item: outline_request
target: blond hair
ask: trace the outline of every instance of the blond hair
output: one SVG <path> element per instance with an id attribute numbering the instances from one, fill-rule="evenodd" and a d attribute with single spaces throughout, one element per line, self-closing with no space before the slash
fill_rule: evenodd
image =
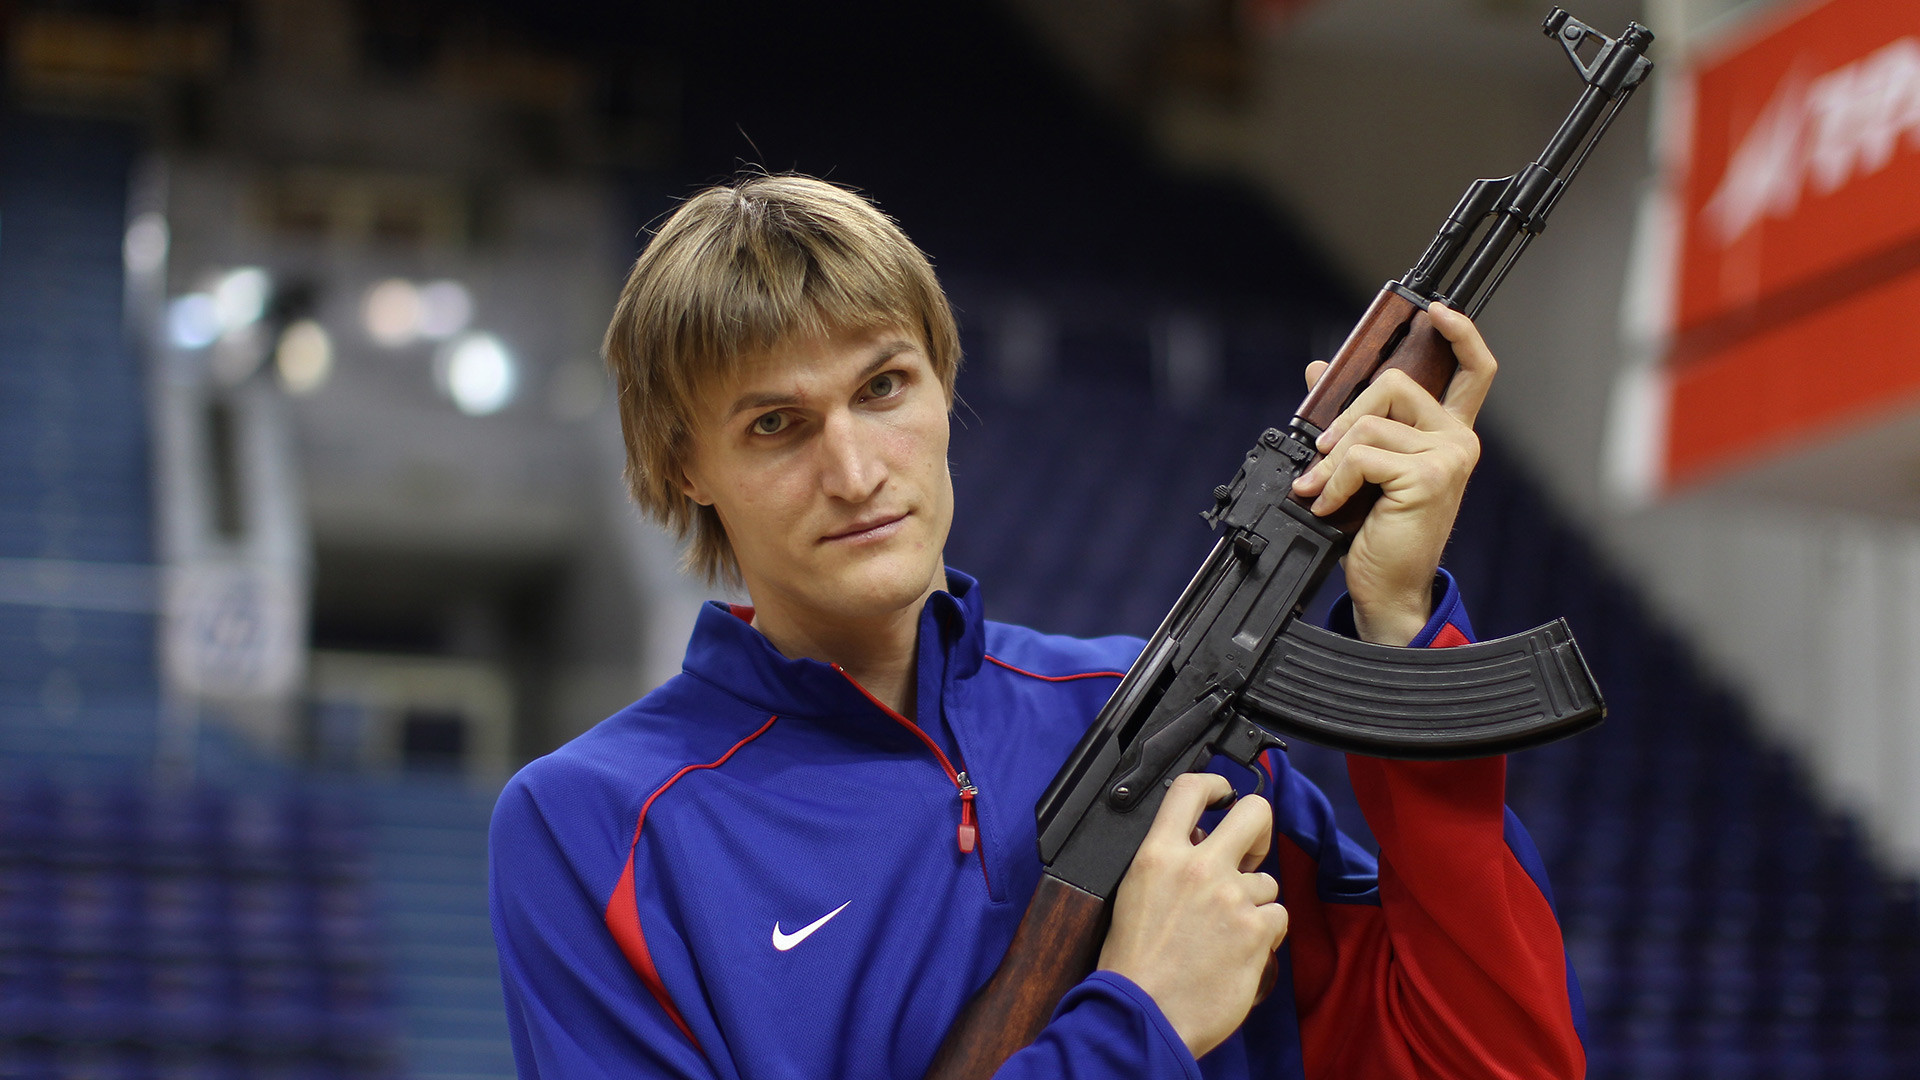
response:
<path id="1" fill-rule="evenodd" d="M 863 196 L 837 185 L 800 175 L 756 175 L 728 185 L 710 187 L 689 198 L 657 230 L 627 277 L 605 339 L 605 358 L 615 383 L 627 454 L 626 477 L 633 498 L 645 512 L 689 542 L 684 567 L 712 582 L 739 582 L 738 564 L 717 512 L 685 495 L 682 484 L 697 397 L 707 386 L 732 374 L 741 360 L 798 339 L 891 326 L 916 333 L 951 402 L 961 356 L 954 316 L 928 260 L 892 220 Z"/>

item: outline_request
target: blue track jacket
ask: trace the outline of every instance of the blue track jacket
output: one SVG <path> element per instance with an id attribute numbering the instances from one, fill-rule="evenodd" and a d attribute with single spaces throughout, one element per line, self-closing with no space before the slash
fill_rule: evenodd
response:
<path id="1" fill-rule="evenodd" d="M 950 588 L 927 603 L 919 633 L 917 717 L 895 715 L 834 665 L 785 658 L 749 624 L 750 610 L 709 602 L 700 613 L 681 675 L 513 777 L 498 801 L 491 830 L 491 903 L 513 1045 L 522 1078 L 921 1078 L 954 1017 L 997 967 L 1039 879 L 1034 804 L 1143 644 L 1138 638 L 1067 639 L 985 620 L 979 586 L 949 570 Z M 1291 926 L 1277 986 L 1237 1034 L 1197 1064 L 1149 996 L 1122 976 L 1097 971 L 1067 995 L 1040 1039 L 1001 1069 L 1001 1078 L 1578 1077 L 1584 1070 L 1574 989 L 1537 854 L 1503 802 L 1504 760 L 1421 764 L 1350 758 L 1353 785 L 1382 849 L 1381 865 L 1336 829 L 1327 799 L 1277 753 L 1267 756 L 1278 827 L 1266 869 L 1280 879 Z M 1415 645 L 1448 645 L 1470 640 L 1457 591 L 1445 575 L 1436 614 Z"/>

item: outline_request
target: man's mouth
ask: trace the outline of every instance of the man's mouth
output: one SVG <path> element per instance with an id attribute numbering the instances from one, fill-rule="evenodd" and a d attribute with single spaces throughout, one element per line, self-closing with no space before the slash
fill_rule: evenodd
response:
<path id="1" fill-rule="evenodd" d="M 899 530 L 909 513 L 902 513 L 875 516 L 857 521 L 835 533 L 822 537 L 822 542 L 847 542 L 856 543 L 876 541 L 889 537 Z"/>

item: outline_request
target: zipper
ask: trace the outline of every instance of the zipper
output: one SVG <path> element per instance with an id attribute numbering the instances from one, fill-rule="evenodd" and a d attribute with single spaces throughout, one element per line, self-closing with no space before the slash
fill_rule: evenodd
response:
<path id="1" fill-rule="evenodd" d="M 975 798 L 977 794 L 977 787 L 973 785 L 967 773 L 961 771 L 956 778 L 962 803 L 961 819 L 956 832 L 958 848 L 962 854 L 969 854 L 974 851 L 978 841 L 978 829 L 975 817 Z"/>
<path id="2" fill-rule="evenodd" d="M 837 662 L 831 666 L 883 713 L 914 734 L 931 752 L 959 794 L 961 804 L 959 824 L 956 830 L 956 844 L 961 855 L 978 853 L 984 879 L 986 875 L 984 851 L 980 844 L 975 804 L 978 790 L 965 772 L 958 771 L 944 752 L 919 726 L 876 698 Z"/>

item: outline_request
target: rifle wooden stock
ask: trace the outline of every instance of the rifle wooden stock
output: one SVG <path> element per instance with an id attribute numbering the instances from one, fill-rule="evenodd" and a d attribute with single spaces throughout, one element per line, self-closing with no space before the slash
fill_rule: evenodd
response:
<path id="1" fill-rule="evenodd" d="M 1318 430 L 1325 430 L 1370 383 L 1390 370 L 1402 370 L 1437 399 L 1441 399 L 1458 367 L 1450 342 L 1435 328 L 1428 312 L 1390 285 L 1381 290 L 1295 415 Z M 1356 532 L 1379 495 L 1379 488 L 1368 484 L 1326 519 L 1348 537 Z M 1294 496 L 1293 501 L 1304 507 L 1311 506 L 1312 499 Z"/>
<path id="2" fill-rule="evenodd" d="M 968 1004 L 950 1030 L 926 1076 L 930 1080 L 986 1080 L 1013 1054 L 1035 1040 L 1066 993 L 1094 969 L 1107 927 L 1107 903 L 1098 896 L 1044 873 L 1013 940 L 996 973 Z"/>

